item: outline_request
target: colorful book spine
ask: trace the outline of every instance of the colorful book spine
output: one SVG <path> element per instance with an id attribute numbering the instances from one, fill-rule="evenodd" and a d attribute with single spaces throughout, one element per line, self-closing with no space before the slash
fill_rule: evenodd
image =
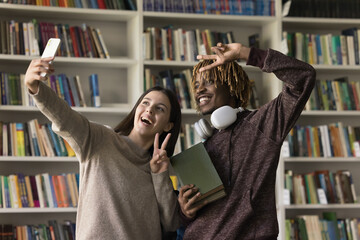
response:
<path id="1" fill-rule="evenodd" d="M 99 88 L 98 79 L 98 75 L 96 74 L 92 74 L 89 76 L 90 92 L 91 98 L 91 102 L 93 107 L 99 107 L 101 106 L 101 102 Z"/>

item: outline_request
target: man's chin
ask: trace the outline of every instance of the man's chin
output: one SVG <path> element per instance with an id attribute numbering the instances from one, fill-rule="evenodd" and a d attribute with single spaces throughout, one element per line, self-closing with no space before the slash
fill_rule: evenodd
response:
<path id="1" fill-rule="evenodd" d="M 204 107 L 200 107 L 200 111 L 202 115 L 205 115 L 212 114 L 212 112 L 216 110 L 216 107 L 209 108 L 205 106 Z"/>

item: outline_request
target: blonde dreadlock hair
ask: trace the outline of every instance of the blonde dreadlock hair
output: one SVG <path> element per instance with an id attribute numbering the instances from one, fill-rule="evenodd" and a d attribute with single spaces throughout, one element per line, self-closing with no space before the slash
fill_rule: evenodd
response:
<path id="1" fill-rule="evenodd" d="M 236 102 L 236 107 L 241 107 L 246 108 L 250 97 L 250 92 L 251 86 L 250 81 L 246 73 L 241 66 L 234 61 L 229 62 L 211 69 L 200 73 L 200 79 L 203 78 L 207 81 L 213 80 L 216 88 L 219 85 L 225 85 L 229 86 L 230 90 L 230 95 L 235 96 Z M 196 76 L 199 72 L 199 68 L 212 64 L 216 60 L 203 60 L 193 67 L 192 85 L 191 83 L 192 90 L 195 94 L 195 86 Z"/>

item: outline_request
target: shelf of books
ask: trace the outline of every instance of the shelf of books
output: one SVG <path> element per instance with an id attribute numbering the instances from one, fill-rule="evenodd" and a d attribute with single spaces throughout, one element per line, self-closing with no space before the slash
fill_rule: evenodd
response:
<path id="1" fill-rule="evenodd" d="M 288 48 L 288 55 L 298 58 L 313 65 L 317 72 L 317 79 L 315 87 L 305 108 L 296 125 L 291 131 L 285 141 L 278 174 L 283 176 L 279 181 L 282 190 L 279 199 L 283 200 L 279 203 L 283 211 L 281 217 L 284 221 L 280 227 L 283 228 L 280 239 L 290 239 L 296 236 L 306 237 L 310 239 L 322 239 L 321 235 L 327 235 L 327 239 L 359 239 L 360 234 L 358 230 L 360 213 L 359 196 L 360 187 L 359 183 L 360 179 L 359 124 L 360 110 L 359 106 L 360 88 L 358 75 L 360 70 L 359 49 L 360 20 L 357 10 L 360 6 L 357 1 L 348 1 L 345 5 L 334 2 L 326 2 L 322 8 L 313 7 L 321 2 L 316 1 L 310 6 L 308 1 L 297 1 L 292 1 L 288 15 L 282 18 L 282 34 Z"/>
<path id="2" fill-rule="evenodd" d="M 66 1 L 29 1 L 25 4 L 19 4 L 12 1 L 0 1 L 0 155 L 0 236 L 7 236 L 11 239 L 16 236 L 20 239 L 27 239 L 31 236 L 40 239 L 75 239 L 75 224 L 79 186 L 78 162 L 73 151 L 65 141 L 53 132 L 48 121 L 37 109 L 28 94 L 23 82 L 27 67 L 32 59 L 39 58 L 48 39 L 54 36 L 62 40 L 54 62 L 55 72 L 45 83 L 50 87 L 75 110 L 85 115 L 91 120 L 113 127 L 128 113 L 142 91 L 142 83 L 133 79 L 140 79 L 139 54 L 140 39 L 139 32 L 139 14 L 132 0 L 120 1 Z M 100 101 L 93 101 L 100 96 Z"/>

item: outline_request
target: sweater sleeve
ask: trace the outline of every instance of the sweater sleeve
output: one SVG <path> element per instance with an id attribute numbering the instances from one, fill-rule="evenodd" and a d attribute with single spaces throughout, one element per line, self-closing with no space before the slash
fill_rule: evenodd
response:
<path id="1" fill-rule="evenodd" d="M 156 196 L 158 204 L 159 212 L 162 225 L 165 231 L 176 231 L 176 229 L 180 227 L 179 205 L 177 199 L 176 193 L 173 189 L 173 186 L 168 171 L 157 174 L 152 173 L 152 178 Z"/>
<path id="2" fill-rule="evenodd" d="M 89 142 L 90 124 L 88 120 L 83 116 L 79 113 L 71 109 L 71 107 L 62 99 L 57 96 L 54 91 L 45 85 L 44 83 L 40 82 L 39 86 L 39 90 L 37 93 L 32 95 L 35 102 L 40 111 L 52 122 L 52 129 L 67 141 L 76 153 L 78 157 L 80 156 L 84 157 L 86 149 L 91 149 Z"/>
<path id="3" fill-rule="evenodd" d="M 314 87 L 316 78 L 316 72 L 312 66 L 295 58 L 287 56 L 277 51 L 271 49 L 263 50 L 252 48 L 250 54 L 247 64 L 259 67 L 263 72 L 274 73 L 277 78 L 283 82 L 283 87 L 281 92 L 277 97 L 261 107 L 259 110 L 253 112 L 247 119 L 250 123 L 254 125 L 269 138 L 278 143 L 281 143 L 285 138 L 298 119 Z"/>

